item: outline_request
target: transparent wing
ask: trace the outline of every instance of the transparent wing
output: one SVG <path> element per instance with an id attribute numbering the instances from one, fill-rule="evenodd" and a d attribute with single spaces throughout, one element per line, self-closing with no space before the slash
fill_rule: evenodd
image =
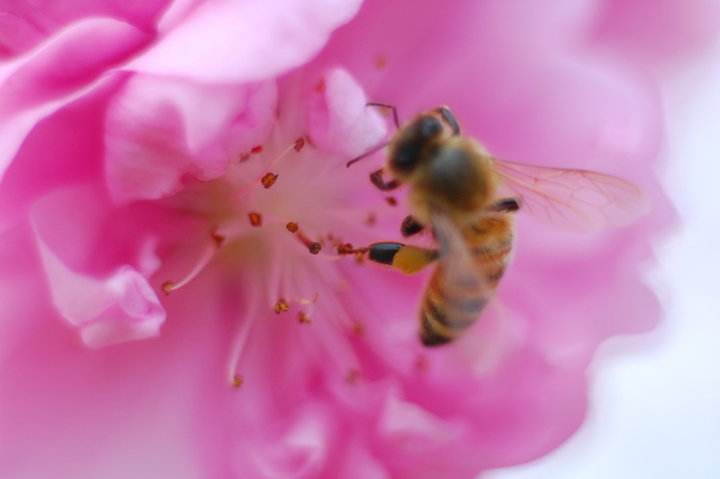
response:
<path id="1" fill-rule="evenodd" d="M 645 196 L 637 186 L 621 178 L 586 170 L 543 167 L 508 162 L 492 158 L 496 173 L 500 176 L 504 186 L 521 197 L 521 208 L 528 211 L 536 217 L 557 226 L 583 230 L 593 230 L 611 226 L 617 226 L 631 222 L 647 210 L 649 205 Z"/>
<path id="2" fill-rule="evenodd" d="M 448 296 L 462 297 L 468 293 L 474 294 L 485 287 L 485 283 L 474 263 L 469 249 L 460 231 L 453 221 L 444 214 L 433 214 L 431 218 L 432 225 L 439 248 L 439 266 L 443 272 L 443 285 Z"/>

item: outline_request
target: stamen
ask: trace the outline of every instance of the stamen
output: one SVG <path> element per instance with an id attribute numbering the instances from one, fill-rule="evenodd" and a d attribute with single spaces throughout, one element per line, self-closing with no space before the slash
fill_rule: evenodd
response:
<path id="1" fill-rule="evenodd" d="M 234 388 L 240 388 L 244 383 L 244 377 L 238 373 L 238 367 L 246 346 L 249 337 L 255 323 L 257 306 L 257 303 L 252 303 L 246 314 L 234 339 L 228 359 L 227 371 L 229 384 Z M 247 296 L 252 298 L 252 295 Z"/>
<path id="2" fill-rule="evenodd" d="M 262 152 L 264 148 L 260 145 L 255 145 L 257 146 L 252 147 L 250 151 L 245 153 L 242 153 L 239 157 L 239 161 L 242 162 L 247 161 L 250 157 L 252 155 L 258 154 Z"/>
<path id="3" fill-rule="evenodd" d="M 291 232 L 292 233 L 296 233 L 298 230 L 299 226 L 297 223 L 293 222 L 288 222 L 286 226 L 287 230 Z"/>
<path id="4" fill-rule="evenodd" d="M 391 206 L 396 206 L 397 204 L 397 200 L 396 198 L 392 196 L 388 196 L 387 198 L 386 196 L 386 202 Z"/>
<path id="5" fill-rule="evenodd" d="M 171 292 L 181 288 L 190 282 L 202 272 L 212 259 L 217 251 L 225 241 L 225 237 L 221 235 L 215 230 L 213 230 L 210 235 L 211 241 L 208 242 L 199 258 L 185 277 L 178 281 L 171 281 L 169 280 L 162 283 L 161 288 L 166 295 L 169 295 Z"/>
<path id="6" fill-rule="evenodd" d="M 274 309 L 275 313 L 279 314 L 283 312 L 287 312 L 289 309 L 289 305 L 285 299 L 281 298 L 275 303 Z"/>
<path id="7" fill-rule="evenodd" d="M 249 220 L 251 225 L 255 227 L 260 227 L 262 224 L 262 216 L 260 213 L 254 212 L 250 212 L 248 215 Z"/>
<path id="8" fill-rule="evenodd" d="M 306 312 L 302 311 L 301 310 L 298 314 L 298 322 L 301 324 L 307 324 L 311 323 L 311 320 L 309 316 Z"/>
<path id="9" fill-rule="evenodd" d="M 267 172 L 261 179 L 261 183 L 265 189 L 269 189 L 276 181 L 279 175 L 271 172 Z"/>
<path id="10" fill-rule="evenodd" d="M 322 247 L 321 243 L 314 241 L 310 240 L 298 227 L 294 233 L 297 238 L 307 247 L 309 252 L 314 255 L 318 254 L 321 251 Z M 288 225 L 288 229 L 290 229 L 289 224 Z M 297 226 L 296 224 L 293 225 Z"/>

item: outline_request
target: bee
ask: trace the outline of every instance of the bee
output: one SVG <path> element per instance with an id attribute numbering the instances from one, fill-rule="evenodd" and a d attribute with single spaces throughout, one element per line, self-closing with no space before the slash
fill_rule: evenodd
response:
<path id="1" fill-rule="evenodd" d="M 370 174 L 370 181 L 381 191 L 392 190 L 404 184 L 408 186 L 410 215 L 402 222 L 401 233 L 405 238 L 430 228 L 437 247 L 429 248 L 388 241 L 373 243 L 367 247 L 367 257 L 372 261 L 390 266 L 407 274 L 413 274 L 432 264 L 437 264 L 424 291 L 420 309 L 420 339 L 425 346 L 437 346 L 451 342 L 473 325 L 491 299 L 510 262 L 515 234 L 514 217 L 519 210 L 527 210 L 552 223 L 589 229 L 624 223 L 636 217 L 646 205 L 642 193 L 635 185 L 617 177 L 586 170 L 542 167 L 504 161 L 494 157 L 474 139 L 461 134 L 459 123 L 449 108 L 442 106 L 420 114 L 400 128 L 395 108 L 381 104 L 370 104 L 392 108 L 398 129 L 388 144 L 388 159 L 385 167 Z M 375 149 L 349 162 L 348 166 L 379 149 Z M 390 181 L 383 178 L 386 172 L 391 174 Z"/>

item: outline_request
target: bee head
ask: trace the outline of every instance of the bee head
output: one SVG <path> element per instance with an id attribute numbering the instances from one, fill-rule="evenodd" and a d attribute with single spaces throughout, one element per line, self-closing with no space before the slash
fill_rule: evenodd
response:
<path id="1" fill-rule="evenodd" d="M 395 175 L 402 178 L 410 175 L 418 165 L 425 161 L 440 142 L 459 133 L 459 128 L 453 115 L 447 107 L 440 107 L 421 114 L 403 128 L 399 130 L 391 144 L 389 159 L 389 165 Z"/>

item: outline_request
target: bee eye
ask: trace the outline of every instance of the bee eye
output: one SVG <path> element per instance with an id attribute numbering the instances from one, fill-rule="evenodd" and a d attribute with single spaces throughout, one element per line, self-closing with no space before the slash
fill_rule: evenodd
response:
<path id="1" fill-rule="evenodd" d="M 420 122 L 418 126 L 418 131 L 421 137 L 426 138 L 431 138 L 440 133 L 442 129 L 442 125 L 440 123 L 436 118 L 432 117 L 424 117 Z"/>

